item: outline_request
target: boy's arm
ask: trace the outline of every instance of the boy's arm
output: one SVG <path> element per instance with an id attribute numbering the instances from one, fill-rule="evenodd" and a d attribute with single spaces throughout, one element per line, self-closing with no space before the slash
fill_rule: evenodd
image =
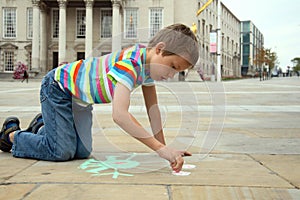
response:
<path id="1" fill-rule="evenodd" d="M 161 117 L 160 110 L 159 110 L 157 97 L 155 85 L 151 86 L 142 86 L 142 89 L 145 103 L 149 120 L 152 130 L 153 133 L 155 138 L 163 144 L 165 145 L 166 144 L 165 141 L 163 130 Z"/>
<path id="2" fill-rule="evenodd" d="M 113 120 L 124 130 L 129 134 L 159 154 L 159 156 L 169 161 L 172 169 L 176 171 L 180 171 L 184 162 L 182 156 L 190 155 L 190 153 L 185 151 L 177 151 L 173 149 L 167 147 L 159 141 L 144 129 L 128 111 L 130 103 L 130 92 L 128 88 L 121 83 L 117 83 L 115 88 L 113 100 L 112 112 Z"/>
<path id="3" fill-rule="evenodd" d="M 115 88 L 113 100 L 112 113 L 113 120 L 125 131 L 129 134 L 137 139 L 153 150 L 156 151 L 164 147 L 164 144 L 163 144 L 156 139 L 141 126 L 137 121 L 128 111 L 130 103 L 130 92 L 128 88 L 122 84 L 121 83 L 117 83 Z"/>

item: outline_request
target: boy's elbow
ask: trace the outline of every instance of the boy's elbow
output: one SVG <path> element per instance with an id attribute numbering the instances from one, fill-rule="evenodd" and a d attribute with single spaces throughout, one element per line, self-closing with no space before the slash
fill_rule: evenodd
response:
<path id="1" fill-rule="evenodd" d="M 122 126 L 125 122 L 127 120 L 124 120 L 126 115 L 124 113 L 118 112 L 113 112 L 112 114 L 112 118 L 114 122 L 118 125 L 122 127 Z"/>

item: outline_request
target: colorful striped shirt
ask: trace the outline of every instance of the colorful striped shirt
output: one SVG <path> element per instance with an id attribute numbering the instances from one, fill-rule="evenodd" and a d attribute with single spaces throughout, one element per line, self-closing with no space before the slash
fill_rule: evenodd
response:
<path id="1" fill-rule="evenodd" d="M 154 80 L 150 78 L 148 70 L 145 70 L 146 56 L 146 47 L 138 44 L 134 46 L 121 51 L 98 57 L 89 58 L 85 60 L 81 60 L 59 66 L 55 72 L 55 80 L 60 83 L 62 87 L 76 98 L 86 103 L 92 104 L 97 103 L 108 103 L 112 101 L 115 86 L 118 81 L 127 87 L 131 91 L 135 88 L 141 85 L 150 85 L 154 84 Z"/>

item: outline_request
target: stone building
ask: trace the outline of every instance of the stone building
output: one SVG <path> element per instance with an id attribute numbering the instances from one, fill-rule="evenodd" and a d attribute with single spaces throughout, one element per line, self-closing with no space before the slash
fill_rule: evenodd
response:
<path id="1" fill-rule="evenodd" d="M 29 68 L 32 76 L 45 73 L 61 63 L 70 62 L 92 56 L 100 56 L 136 43 L 146 44 L 153 35 L 163 27 L 175 23 L 183 23 L 190 26 L 194 23 L 197 27 L 197 35 L 200 46 L 200 57 L 197 67 L 201 67 L 206 75 L 210 76 L 214 72 L 213 68 L 216 64 L 216 54 L 210 54 L 210 32 L 217 30 L 217 0 L 213 1 L 200 15 L 196 16 L 197 10 L 205 4 L 207 0 L 0 0 L 2 20 L 0 22 L 0 73 L 8 74 L 13 72 L 17 62 L 25 63 Z M 223 76 L 241 76 L 240 37 L 240 31 L 241 23 L 223 3 L 221 9 L 221 31 L 222 35 L 221 66 Z"/>

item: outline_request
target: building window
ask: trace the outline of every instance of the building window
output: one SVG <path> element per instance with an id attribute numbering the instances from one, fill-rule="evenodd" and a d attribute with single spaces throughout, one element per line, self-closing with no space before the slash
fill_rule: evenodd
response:
<path id="1" fill-rule="evenodd" d="M 242 22 L 242 26 L 243 32 L 250 32 L 250 22 L 248 21 L 244 22 Z"/>
<path id="2" fill-rule="evenodd" d="M 3 35 L 4 33 L 3 37 L 6 38 L 15 38 L 16 36 L 16 8 L 3 8 Z"/>
<path id="3" fill-rule="evenodd" d="M 32 8 L 28 8 L 27 11 L 27 36 L 28 38 L 32 38 L 33 34 L 33 10 Z"/>
<path id="4" fill-rule="evenodd" d="M 203 38 L 205 35 L 205 20 L 202 20 L 202 29 L 201 27 L 202 33 Z"/>
<path id="5" fill-rule="evenodd" d="M 101 10 L 101 38 L 110 38 L 112 35 L 112 10 Z"/>
<path id="6" fill-rule="evenodd" d="M 137 36 L 137 9 L 135 8 L 127 8 L 125 11 L 125 38 L 136 38 Z"/>
<path id="7" fill-rule="evenodd" d="M 243 38 L 243 43 L 250 43 L 250 34 L 246 33 L 244 33 L 243 36 L 242 40 Z"/>
<path id="8" fill-rule="evenodd" d="M 58 38 L 59 36 L 59 10 L 57 9 L 53 9 L 52 12 L 52 37 L 54 38 Z"/>
<path id="9" fill-rule="evenodd" d="M 77 18 L 76 16 L 77 31 L 76 36 L 77 34 L 77 38 L 85 38 L 86 28 L 86 11 L 82 9 L 77 9 Z"/>
<path id="10" fill-rule="evenodd" d="M 162 8 L 150 8 L 150 37 L 153 37 L 162 27 L 162 10 L 163 12 Z"/>
<path id="11" fill-rule="evenodd" d="M 4 71 L 7 72 L 13 72 L 14 70 L 14 51 L 4 51 Z"/>

